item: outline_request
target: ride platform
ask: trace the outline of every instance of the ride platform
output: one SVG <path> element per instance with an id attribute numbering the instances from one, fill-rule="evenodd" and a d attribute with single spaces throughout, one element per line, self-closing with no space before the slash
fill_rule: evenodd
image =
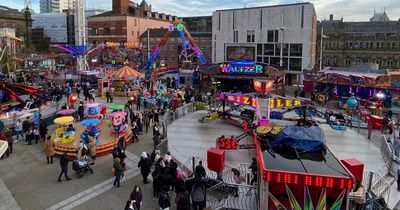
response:
<path id="1" fill-rule="evenodd" d="M 109 119 L 103 119 L 98 126 L 99 126 L 100 132 L 99 136 L 100 142 L 97 146 L 96 151 L 96 156 L 101 156 L 106 155 L 111 153 L 115 145 L 117 144 L 119 137 L 115 136 L 111 133 L 111 123 Z M 75 131 L 72 138 L 74 139 L 69 142 L 71 143 L 64 144 L 59 141 L 55 141 L 55 155 L 60 155 L 67 151 L 68 156 L 72 158 L 76 158 L 76 152 L 79 146 L 80 142 L 80 135 L 85 129 L 85 127 L 81 125 L 81 122 L 76 122 L 74 126 L 75 127 Z M 126 132 L 120 136 L 124 136 L 127 144 L 131 144 L 132 135 L 132 131 L 128 128 Z M 56 134 L 53 134 L 53 138 L 54 138 Z"/>

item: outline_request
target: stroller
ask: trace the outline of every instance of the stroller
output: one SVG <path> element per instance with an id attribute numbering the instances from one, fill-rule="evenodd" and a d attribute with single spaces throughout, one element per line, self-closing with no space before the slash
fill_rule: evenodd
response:
<path id="1" fill-rule="evenodd" d="M 93 169 L 90 166 L 92 162 L 91 158 L 85 155 L 86 156 L 82 156 L 81 159 L 77 160 L 74 160 L 72 164 L 72 169 L 75 171 L 78 178 L 82 178 L 84 173 L 85 173 L 88 171 L 92 174 L 94 173 Z"/>

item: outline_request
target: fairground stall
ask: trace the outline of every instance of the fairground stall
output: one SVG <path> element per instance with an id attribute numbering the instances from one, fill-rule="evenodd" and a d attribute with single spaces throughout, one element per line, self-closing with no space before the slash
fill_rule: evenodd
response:
<path id="1" fill-rule="evenodd" d="M 385 93 L 388 97 L 385 99 L 398 100 L 400 93 L 400 70 L 398 69 L 378 70 L 370 71 L 359 69 L 354 70 L 350 69 L 329 67 L 318 72 L 306 70 L 304 72 L 305 77 L 304 84 L 304 91 L 309 93 L 316 92 L 317 100 L 324 102 L 342 97 L 348 97 L 352 95 L 362 99 L 369 100 L 373 98 L 379 92 Z M 391 104 L 391 100 L 385 103 L 387 104 Z"/>
<path id="2" fill-rule="evenodd" d="M 265 64 L 252 61 L 240 60 L 232 60 L 232 61 L 215 64 L 206 64 L 199 67 L 200 72 L 202 76 L 201 85 L 203 87 L 213 87 L 215 91 L 228 92 L 240 92 L 245 93 L 254 92 L 255 88 L 260 88 L 266 84 L 269 80 L 273 83 L 268 86 L 272 86 L 277 94 L 284 94 L 284 80 L 285 70 L 278 67 L 269 66 Z"/>
<path id="3" fill-rule="evenodd" d="M 127 91 L 130 96 L 134 95 L 134 92 L 140 88 L 140 79 L 143 78 L 143 74 L 127 66 L 125 66 L 114 72 L 112 71 L 111 70 L 108 74 L 108 80 L 101 80 L 98 82 L 102 83 L 107 82 L 108 86 L 101 85 L 102 88 L 100 90 L 103 96 L 105 94 L 106 90 L 110 90 L 112 89 L 114 90 L 113 95 L 118 96 L 125 96 Z M 107 89 L 103 88 L 105 87 L 109 88 Z"/>

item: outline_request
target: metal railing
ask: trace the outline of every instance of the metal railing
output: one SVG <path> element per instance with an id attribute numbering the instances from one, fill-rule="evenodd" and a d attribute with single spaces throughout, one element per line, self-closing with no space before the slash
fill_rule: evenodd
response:
<path id="1" fill-rule="evenodd" d="M 372 171 L 365 171 L 363 177 L 363 185 L 367 187 L 367 191 L 372 191 L 377 197 L 381 197 L 385 198 L 386 203 L 389 203 L 391 183 L 390 185 L 383 176 L 379 173 Z"/>
<path id="2" fill-rule="evenodd" d="M 215 185 L 207 190 L 207 208 L 216 209 L 226 208 L 227 209 L 252 209 L 256 210 L 258 208 L 257 201 L 257 190 L 255 187 L 246 185 L 230 184 L 222 182 L 216 185 Z"/>

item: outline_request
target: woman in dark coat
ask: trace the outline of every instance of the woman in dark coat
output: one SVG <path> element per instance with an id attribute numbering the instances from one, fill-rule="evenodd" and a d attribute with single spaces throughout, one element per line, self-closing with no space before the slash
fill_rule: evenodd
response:
<path id="1" fill-rule="evenodd" d="M 138 164 L 138 166 L 140 169 L 141 173 L 143 177 L 143 183 L 147 184 L 148 182 L 147 178 L 150 173 L 151 169 L 151 162 L 149 158 L 148 159 L 147 154 L 146 152 L 142 152 L 141 158 Z"/>
<path id="2" fill-rule="evenodd" d="M 132 204 L 135 208 L 135 210 L 140 210 L 140 207 L 142 203 L 143 198 L 142 191 L 139 186 L 135 186 L 133 190 L 130 195 L 130 200 L 134 203 Z"/>

